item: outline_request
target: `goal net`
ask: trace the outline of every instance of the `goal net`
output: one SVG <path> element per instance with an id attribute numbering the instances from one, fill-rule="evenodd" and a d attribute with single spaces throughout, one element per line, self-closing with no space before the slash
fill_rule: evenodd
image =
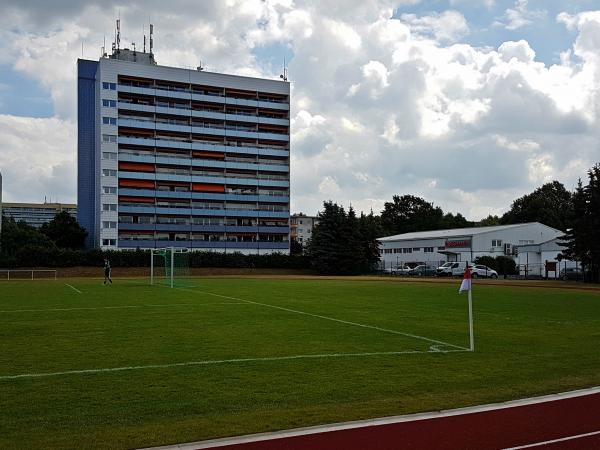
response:
<path id="1" fill-rule="evenodd" d="M 189 271 L 189 251 L 185 249 L 171 247 L 160 249 L 151 249 L 151 284 L 162 284 L 170 287 L 185 286 L 190 274 Z"/>

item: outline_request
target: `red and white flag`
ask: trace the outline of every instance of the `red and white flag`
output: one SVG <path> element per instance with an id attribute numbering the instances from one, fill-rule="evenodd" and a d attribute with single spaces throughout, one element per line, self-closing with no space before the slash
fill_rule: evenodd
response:
<path id="1" fill-rule="evenodd" d="M 470 291 L 471 289 L 471 268 L 469 265 L 465 270 L 463 279 L 461 285 L 459 289 L 459 294 L 463 292 L 464 291 Z"/>

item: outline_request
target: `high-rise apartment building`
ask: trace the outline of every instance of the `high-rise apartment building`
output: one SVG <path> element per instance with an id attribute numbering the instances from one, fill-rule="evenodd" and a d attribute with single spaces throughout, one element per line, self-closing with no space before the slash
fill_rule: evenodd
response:
<path id="1" fill-rule="evenodd" d="M 290 150 L 289 83 L 285 80 L 269 80 L 156 65 L 152 53 L 113 48 L 112 54 L 95 61 L 79 59 L 78 64 L 78 222 L 89 231 L 88 245 L 103 248 L 146 248 L 174 246 L 202 250 L 251 253 L 289 252 L 289 154 Z"/>

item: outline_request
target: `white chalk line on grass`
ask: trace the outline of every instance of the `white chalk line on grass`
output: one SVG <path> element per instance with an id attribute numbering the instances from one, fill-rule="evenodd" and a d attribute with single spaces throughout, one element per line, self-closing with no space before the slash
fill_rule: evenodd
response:
<path id="1" fill-rule="evenodd" d="M 239 305 L 248 304 L 245 302 L 207 302 L 203 303 L 170 304 L 155 304 L 133 305 L 103 306 L 105 307 L 84 307 L 62 308 L 31 309 L 7 310 L 0 310 L 0 313 L 12 313 L 35 312 L 71 311 L 84 310 L 118 309 L 138 308 L 155 307 L 191 306 L 220 305 Z"/>
<path id="2" fill-rule="evenodd" d="M 179 289 L 197 293 L 200 293 L 243 302 L 281 310 L 294 313 L 322 319 L 336 322 L 389 333 L 422 340 L 455 348 L 461 350 L 470 350 L 464 347 L 442 341 L 414 334 L 393 330 L 376 326 L 363 324 L 311 313 L 306 312 L 269 304 L 234 297 L 203 291 L 180 288 Z"/>
<path id="3" fill-rule="evenodd" d="M 272 357 L 237 358 L 217 360 L 191 361 L 187 362 L 163 364 L 159 364 L 105 368 L 72 370 L 55 372 L 35 373 L 28 373 L 12 375 L 4 375 L 0 376 L 0 381 L 34 378 L 40 378 L 64 375 L 90 374 L 152 369 L 157 369 L 192 366 L 202 366 L 223 364 L 267 362 L 311 359 L 334 358 L 384 356 L 410 354 L 421 354 L 434 353 L 429 351 L 418 351 L 413 351 L 368 352 L 356 353 L 339 353 L 317 354 L 292 355 L 288 356 Z M 468 350 L 450 350 L 442 351 L 443 353 L 462 352 L 469 351 Z"/>
<path id="4" fill-rule="evenodd" d="M 505 450 L 518 450 L 522 449 L 538 447 L 561 442 L 569 441 L 591 436 L 600 435 L 600 431 L 591 432 L 582 434 L 569 436 L 561 438 L 539 442 L 532 443 L 515 447 L 506 448 Z"/>
<path id="5" fill-rule="evenodd" d="M 76 292 L 80 294 L 84 293 L 80 290 L 69 284 L 65 283 L 66 287 L 67 286 Z"/>

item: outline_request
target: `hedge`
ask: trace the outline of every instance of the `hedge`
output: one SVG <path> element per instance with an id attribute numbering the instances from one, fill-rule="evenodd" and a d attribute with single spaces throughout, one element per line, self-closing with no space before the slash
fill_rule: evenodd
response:
<path id="1" fill-rule="evenodd" d="M 24 246 L 13 255 L 0 254 L 0 267 L 9 269 L 37 267 L 66 267 L 83 266 L 102 267 L 105 255 L 114 267 L 150 267 L 150 250 L 113 250 L 109 251 L 93 250 L 88 251 L 61 249 L 54 249 L 32 246 Z M 310 262 L 307 256 L 299 255 L 289 255 L 278 253 L 263 255 L 246 255 L 239 253 L 223 253 L 199 251 L 190 252 L 190 267 L 239 268 L 270 268 L 293 269 L 310 269 Z"/>

